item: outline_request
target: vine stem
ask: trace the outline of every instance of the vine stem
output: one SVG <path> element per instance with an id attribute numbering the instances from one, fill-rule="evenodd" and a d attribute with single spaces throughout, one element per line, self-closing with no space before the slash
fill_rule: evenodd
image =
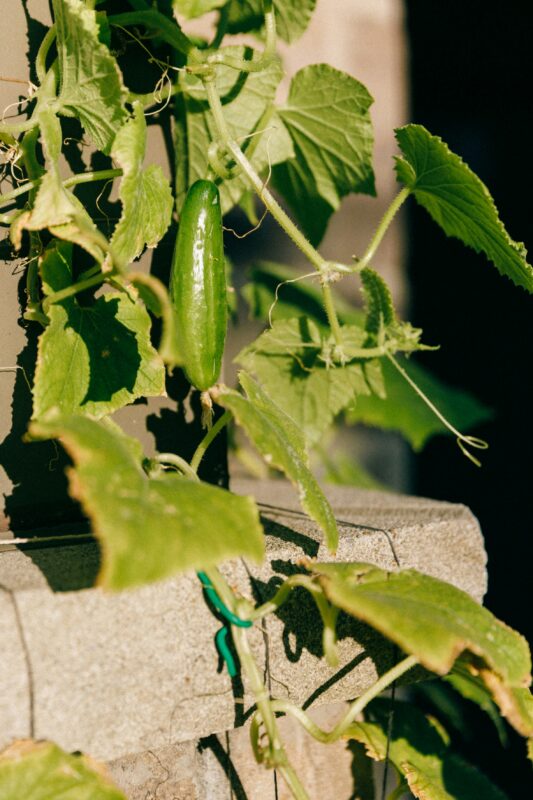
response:
<path id="1" fill-rule="evenodd" d="M 334 305 L 334 301 L 330 285 L 324 279 L 321 284 L 324 306 L 330 327 L 337 346 L 341 348 L 343 343 L 341 328 Z"/>
<path id="2" fill-rule="evenodd" d="M 123 173 L 122 169 L 116 168 L 96 171 L 92 171 L 76 174 L 62 181 L 62 185 L 66 188 L 76 185 L 104 180 L 108 180 L 116 177 L 120 177 Z M 0 208 L 5 206 L 18 197 L 38 187 L 41 179 L 38 178 L 27 182 L 8 193 L 4 194 L 0 196 Z"/>
<path id="3" fill-rule="evenodd" d="M 225 65 L 243 72 L 259 72 L 265 69 L 272 61 L 275 57 L 276 53 L 276 28 L 275 17 L 273 9 L 272 0 L 264 0 L 265 38 L 265 46 L 263 51 L 257 61 L 251 61 L 229 56 L 221 52 L 214 53 L 208 57 L 207 64 L 220 64 Z"/>
<path id="4" fill-rule="evenodd" d="M 190 464 L 185 459 L 174 453 L 159 453 L 156 457 L 156 461 L 161 464 L 168 464 L 175 467 L 187 477 L 197 482 L 199 481 L 196 471 L 192 469 Z"/>
<path id="5" fill-rule="evenodd" d="M 46 78 L 47 73 L 46 64 L 46 59 L 50 49 L 56 37 L 56 29 L 55 25 L 52 25 L 45 35 L 39 47 L 35 62 L 35 68 L 38 81 L 42 85 Z"/>
<path id="6" fill-rule="evenodd" d="M 45 314 L 51 305 L 62 301 L 98 284 L 103 282 L 109 278 L 109 274 L 99 273 L 87 279 L 73 284 L 61 290 L 50 295 L 44 299 L 42 304 Z"/>
<path id="7" fill-rule="evenodd" d="M 401 207 L 412 191 L 407 187 L 404 187 L 393 200 L 385 212 L 364 254 L 357 264 L 357 273 L 367 266 L 372 259 L 391 223 Z"/>
<path id="8" fill-rule="evenodd" d="M 229 411 L 225 411 L 207 432 L 197 447 L 190 462 L 190 469 L 196 474 L 203 457 L 206 451 L 211 443 L 222 429 L 225 427 L 231 418 L 231 414 Z"/>
<path id="9" fill-rule="evenodd" d="M 309 734 L 322 743 L 329 744 L 340 738 L 346 731 L 357 716 L 366 706 L 369 702 L 380 694 L 406 672 L 419 663 L 416 656 L 409 655 L 385 673 L 365 692 L 353 701 L 344 717 L 337 723 L 331 731 L 327 732 L 317 726 L 301 708 L 285 700 L 273 700 L 270 704 L 272 709 L 277 712 L 283 712 L 289 714 L 298 720 Z"/>

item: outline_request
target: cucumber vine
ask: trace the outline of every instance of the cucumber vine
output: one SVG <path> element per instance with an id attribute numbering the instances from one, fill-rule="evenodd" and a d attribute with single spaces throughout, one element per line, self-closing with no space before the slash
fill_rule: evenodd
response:
<path id="1" fill-rule="evenodd" d="M 332 554 L 337 549 L 338 531 L 333 511 L 309 467 L 309 452 L 341 414 L 357 416 L 358 397 L 380 404 L 391 390 L 390 366 L 436 416 L 436 430 L 453 432 L 464 455 L 479 464 L 471 451 L 488 445 L 449 422 L 405 366 L 409 354 L 426 348 L 419 330 L 398 318 L 390 291 L 379 272 L 379 247 L 400 207 L 410 198 L 422 205 L 447 234 L 484 253 L 504 276 L 533 293 L 533 272 L 523 247 L 510 239 L 487 189 L 461 158 L 419 124 L 396 130 L 399 151 L 394 169 L 402 187 L 386 211 L 364 253 L 346 264 L 324 258 L 317 247 L 331 214 L 349 192 L 375 194 L 369 93 L 356 79 L 325 64 L 307 66 L 293 77 L 287 101 L 277 106 L 274 97 L 282 72 L 278 51 L 278 33 L 290 42 L 305 30 L 314 3 L 265 0 L 185 3 L 136 0 L 52 0 L 53 20 L 38 49 L 34 65 L 36 81 L 26 99 L 24 119 L 0 121 L 0 141 L 11 169 L 13 187 L 0 196 L 0 225 L 8 227 L 13 250 L 26 256 L 26 323 L 39 327 L 39 345 L 32 385 L 33 409 L 28 438 L 59 440 L 72 458 L 71 489 L 104 544 L 100 584 L 118 590 L 195 569 L 207 596 L 225 620 L 216 644 L 232 675 L 240 668 L 255 705 L 249 734 L 256 761 L 279 771 L 295 799 L 309 798 L 288 758 L 276 720 L 289 714 L 314 738 L 327 744 L 343 737 L 363 743 L 372 759 L 391 759 L 399 776 L 394 798 L 408 785 L 418 798 L 449 797 L 438 774 L 425 775 L 424 757 L 412 743 L 381 747 L 388 734 L 377 696 L 417 665 L 443 676 L 460 667 L 521 734 L 533 737 L 533 715 L 529 690 L 530 655 L 524 640 L 458 589 L 409 569 L 387 574 L 373 565 L 306 562 L 261 606 L 234 592 L 217 566 L 238 555 L 260 562 L 264 555 L 264 536 L 255 501 L 201 481 L 197 472 L 212 441 L 229 422 L 240 427 L 270 468 L 281 471 L 296 487 L 303 510 L 315 522 Z M 340 610 L 370 624 L 404 653 L 355 701 L 332 730 L 324 732 L 296 704 L 270 696 L 250 646 L 247 630 L 281 607 L 297 587 L 311 594 L 323 624 L 323 653 L 330 666 L 337 666 L 336 629 Z M 297 289 L 301 312 L 281 304 L 279 288 L 300 281 L 281 265 L 259 265 L 246 292 L 253 308 L 259 273 L 275 283 L 254 312 L 270 325 L 239 354 L 239 390 L 218 381 L 226 327 L 226 292 L 221 215 L 239 206 L 256 229 L 259 207 L 271 215 L 312 266 L 320 289 Z M 146 459 L 139 444 L 110 419 L 113 412 L 141 398 L 164 395 L 166 374 L 181 368 L 201 395 L 206 427 L 191 458 L 168 451 Z M 156 248 L 172 224 L 175 211 L 180 223 L 170 286 L 132 266 L 146 248 Z M 159 165 L 145 165 L 148 118 L 173 127 L 171 183 Z M 101 167 L 63 176 L 67 117 L 83 142 L 90 143 Z M 122 211 L 112 230 L 75 192 L 86 183 L 115 189 Z M 190 37 L 176 20 L 173 10 L 194 16 L 218 8 L 219 24 L 211 42 Z M 15 763 L 27 769 L 56 753 L 52 746 L 37 745 L 0 754 L 0 785 Z M 362 290 L 365 312 L 349 307 L 331 287 L 354 277 Z M 230 34 L 252 29 L 260 42 L 258 49 L 233 44 Z M 475 773 L 476 797 L 502 797 L 486 778 Z M 143 521 L 143 559 L 129 557 L 139 544 L 136 519 Z M 443 738 L 434 756 L 448 766 L 453 759 Z M 153 318 L 161 319 L 159 341 L 154 347 Z M 121 55 L 134 47 L 136 69 Z M 484 416 L 477 410 L 463 421 L 468 426 Z M 305 314 L 305 299 L 314 301 L 317 312 Z M 146 92 L 146 75 L 153 77 L 153 89 Z M 211 405 L 223 409 L 212 421 Z"/>

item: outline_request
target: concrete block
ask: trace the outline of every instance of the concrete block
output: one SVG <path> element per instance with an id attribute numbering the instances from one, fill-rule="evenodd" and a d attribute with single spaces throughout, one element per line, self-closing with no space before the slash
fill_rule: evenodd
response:
<path id="1" fill-rule="evenodd" d="M 92 587 L 99 553 L 94 543 L 49 548 L 18 550 L 7 543 L 0 554 L 0 571 L 7 611 L 2 617 L 0 646 L 6 671 L 15 675 L 16 691 L 0 702 L 0 746 L 23 734 L 52 740 L 69 750 L 81 750 L 107 762 L 140 752 L 155 751 L 239 727 L 253 701 L 238 679 L 231 682 L 225 670 L 219 672 L 213 638 L 219 624 L 206 606 L 197 577 L 188 574 L 133 591 L 113 595 Z M 486 588 L 485 555 L 478 524 L 470 512 L 462 506 L 383 493 L 331 487 L 328 492 L 340 524 L 341 536 L 337 560 L 369 561 L 388 569 L 411 566 L 455 584 L 480 601 Z M 361 693 L 391 664 L 392 646 L 368 628 L 348 619 L 340 625 L 340 667 L 332 670 L 321 657 L 319 620 L 305 593 L 295 592 L 288 604 L 250 633 L 251 644 L 275 695 L 316 706 L 349 699 Z M 233 488 L 238 492 L 256 495 L 268 536 L 267 558 L 260 569 L 251 569 L 242 558 L 223 566 L 227 578 L 245 595 L 266 598 L 277 580 L 290 573 L 301 556 L 332 559 L 322 546 L 315 525 L 301 514 L 293 488 L 283 481 L 239 481 Z M 16 604 L 18 623 L 13 617 L 13 600 Z"/>

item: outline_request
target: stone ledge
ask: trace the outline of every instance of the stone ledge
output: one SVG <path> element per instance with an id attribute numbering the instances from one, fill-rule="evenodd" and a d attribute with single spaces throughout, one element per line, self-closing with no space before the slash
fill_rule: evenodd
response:
<path id="1" fill-rule="evenodd" d="M 0 553 L 0 646 L 10 677 L 11 692 L 0 695 L 0 745 L 29 734 L 33 715 L 33 736 L 53 740 L 68 750 L 82 750 L 104 761 L 201 738 L 240 726 L 251 703 L 237 680 L 232 683 L 225 671 L 219 673 L 213 638 L 219 624 L 206 607 L 197 577 L 186 575 L 136 590 L 113 595 L 91 587 L 98 563 L 98 548 L 91 543 L 43 549 L 9 550 Z M 339 521 L 341 534 L 337 560 L 369 561 L 387 569 L 410 566 L 455 584 L 480 601 L 486 589 L 485 556 L 479 525 L 467 508 L 449 503 L 332 486 L 327 491 Z M 320 657 L 320 627 L 313 609 L 303 594 L 295 594 L 288 605 L 249 634 L 255 654 L 265 669 L 275 695 L 319 705 L 358 696 L 391 663 L 392 647 L 363 624 L 343 624 L 340 633 L 340 669 L 330 669 Z M 316 526 L 300 513 L 294 489 L 282 481 L 237 481 L 233 488 L 240 493 L 253 493 L 260 505 L 268 535 L 267 560 L 251 574 L 243 559 L 229 563 L 223 570 L 231 583 L 245 594 L 265 595 L 273 578 L 289 574 L 293 563 L 304 555 L 332 560 L 319 542 Z"/>

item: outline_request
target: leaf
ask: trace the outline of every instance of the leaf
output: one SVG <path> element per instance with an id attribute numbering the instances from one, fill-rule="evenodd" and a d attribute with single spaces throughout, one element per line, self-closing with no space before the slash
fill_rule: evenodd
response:
<path id="1" fill-rule="evenodd" d="M 287 104 L 277 111 L 292 138 L 295 157 L 273 169 L 273 184 L 289 203 L 306 234 L 316 243 L 320 241 L 331 213 L 338 208 L 342 197 L 351 192 L 375 195 L 374 176 L 372 164 L 373 133 L 369 113 L 372 98 L 364 86 L 349 75 L 324 64 L 305 67 L 292 78 Z"/>
<path id="2" fill-rule="evenodd" d="M 296 41 L 303 33 L 308 26 L 316 5 L 316 0 L 273 0 L 276 23 L 276 30 L 281 39 L 289 43 Z M 261 28 L 264 22 L 264 16 L 262 4 L 262 0 L 232 0 L 229 6 L 228 23 L 228 32 L 233 33 L 247 32 Z"/>
<path id="3" fill-rule="evenodd" d="M 146 146 L 146 125 L 142 105 L 137 102 L 134 106 L 134 116 L 119 130 L 114 141 L 111 153 L 112 157 L 123 170 L 123 176 L 120 183 L 119 196 L 122 203 L 122 213 L 114 231 L 111 241 L 114 254 L 124 265 L 128 264 L 140 255 L 145 246 L 154 248 L 164 235 L 170 224 L 173 205 L 173 199 L 169 183 L 159 165 L 151 165 L 143 169 Z"/>
<path id="4" fill-rule="evenodd" d="M 415 655 L 423 666 L 440 675 L 448 673 L 458 657 L 462 654 L 462 662 L 478 672 L 486 685 L 493 679 L 499 681 L 500 699 L 495 699 L 500 708 L 512 690 L 527 687 L 531 681 L 531 658 L 526 640 L 519 634 L 494 617 L 488 610 L 479 605 L 465 592 L 449 584 L 411 569 L 390 573 L 369 564 L 309 564 L 308 568 L 313 571 L 327 598 L 335 605 L 355 617 L 371 625 L 407 653 Z"/>
<path id="5" fill-rule="evenodd" d="M 304 432 L 308 443 L 314 444 L 332 424 L 336 415 L 351 404 L 362 394 L 369 394 L 370 390 L 365 377 L 365 367 L 360 363 L 351 363 L 344 366 L 328 364 L 322 353 L 327 350 L 329 333 L 306 318 L 295 319 L 280 320 L 239 353 L 235 360 L 248 371 L 255 374 L 265 389 Z M 362 348 L 365 334 L 361 328 L 349 327 L 349 331 L 355 336 L 355 344 Z"/>
<path id="6" fill-rule="evenodd" d="M 327 546 L 331 550 L 335 550 L 338 542 L 338 531 L 332 509 L 309 468 L 302 434 L 291 418 L 285 414 L 249 375 L 241 372 L 240 381 L 247 394 L 247 397 L 227 388 L 222 388 L 216 402 L 231 411 L 236 421 L 245 431 L 251 442 L 261 454 L 269 466 L 281 470 L 298 489 L 300 502 L 303 509 L 320 527 L 324 533 Z"/>
<path id="7" fill-rule="evenodd" d="M 405 776 L 409 788 L 416 798 L 423 800 L 504 800 L 506 796 L 484 775 L 472 765 L 453 753 L 431 720 L 410 704 L 395 701 L 394 706 L 389 699 L 377 699 L 370 704 L 364 712 L 370 721 L 353 723 L 347 731 L 346 736 L 364 744 L 369 755 L 377 761 L 390 760 L 401 775 Z M 389 726 L 392 721 L 392 729 L 389 736 Z"/>
<path id="8" fill-rule="evenodd" d="M 128 116 L 125 106 L 127 92 L 115 59 L 107 48 L 99 39 L 99 29 L 95 11 L 88 9 L 82 0 L 52 0 L 56 30 L 56 39 L 60 78 L 60 89 L 59 94 L 60 112 L 68 116 L 77 116 L 89 136 L 97 147 L 105 153 L 109 154 L 114 137 Z"/>
<path id="9" fill-rule="evenodd" d="M 442 228 L 447 235 L 458 238 L 477 252 L 483 252 L 492 262 L 501 274 L 510 278 L 516 284 L 533 293 L 533 269 L 526 259 L 527 253 L 523 244 L 514 242 L 509 236 L 499 217 L 492 197 L 484 184 L 457 155 L 451 152 L 447 146 L 439 137 L 431 135 L 422 125 L 408 125 L 396 130 L 396 138 L 405 158 L 396 158 L 396 171 L 399 180 L 411 189 L 416 199 Z"/>
<path id="10" fill-rule="evenodd" d="M 422 449 L 428 439 L 437 434 L 449 435 L 449 431 L 392 365 L 384 358 L 382 366 L 386 395 L 386 399 L 374 395 L 358 397 L 357 403 L 348 410 L 347 419 L 350 424 L 360 423 L 387 430 L 397 430 L 409 442 L 415 451 Z M 465 431 L 491 419 L 493 415 L 490 409 L 466 392 L 447 386 L 411 360 L 408 364 L 399 359 L 401 363 L 415 382 L 449 420 L 455 426 Z"/>
<path id="11" fill-rule="evenodd" d="M 125 795 L 113 785 L 103 766 L 84 755 L 66 753 L 53 743 L 42 741 L 20 740 L 13 743 L 0 754 L 0 797 L 4 800 L 50 800 L 56 798 L 63 800 L 126 800 Z"/>
<path id="12" fill-rule="evenodd" d="M 291 157 L 293 151 L 290 139 L 283 125 L 275 113 L 273 104 L 275 92 L 283 74 L 280 62 L 276 58 L 264 71 L 253 73 L 240 73 L 233 68 L 221 65 L 216 70 L 216 87 L 222 101 L 226 123 L 234 139 L 240 142 L 243 151 L 259 174 L 265 173 L 268 166 Z M 209 145 L 218 138 L 201 79 L 189 74 L 182 77 L 186 120 L 184 129 L 178 128 L 177 162 L 176 167 L 178 174 L 187 171 L 179 180 L 178 207 L 182 204 L 187 189 L 196 180 L 204 177 L 209 166 L 208 155 Z M 220 189 L 222 212 L 226 213 L 237 203 L 249 187 L 248 182 L 241 176 L 222 182 Z M 242 46 L 223 47 L 217 52 L 234 57 L 257 60 L 259 53 Z"/>
<path id="13" fill-rule="evenodd" d="M 219 8 L 225 4 L 228 0 L 173 0 L 173 7 L 175 11 L 183 16 L 187 19 L 191 19 L 196 18 L 215 9 Z"/>
<path id="14" fill-rule="evenodd" d="M 74 297 L 51 305 L 48 312 L 50 323 L 39 338 L 38 354 L 33 391 L 33 418 L 40 419 L 53 409 L 66 413 L 79 413 L 102 417 L 142 396 L 161 396 L 166 389 L 163 363 L 150 342 L 150 319 L 144 307 L 134 301 L 125 293 L 109 292 L 98 298 L 91 306 L 81 306 Z M 49 295 L 70 285 L 72 281 L 70 266 L 70 245 L 55 241 L 47 250 L 41 264 L 44 293 Z"/>
<path id="15" fill-rule="evenodd" d="M 135 455 L 135 442 L 128 443 L 126 434 L 118 433 L 107 425 L 82 416 L 69 416 L 32 424 L 30 434 L 40 438 L 59 438 L 73 460 L 75 467 L 68 472 L 71 494 L 80 501 L 102 546 L 102 568 L 97 582 L 106 588 L 118 590 L 163 579 L 185 570 L 204 569 L 236 556 L 247 556 L 258 562 L 263 558 L 263 535 L 256 506 L 252 498 L 237 496 L 211 485 L 186 479 L 170 471 L 156 477 L 147 477 Z"/>

